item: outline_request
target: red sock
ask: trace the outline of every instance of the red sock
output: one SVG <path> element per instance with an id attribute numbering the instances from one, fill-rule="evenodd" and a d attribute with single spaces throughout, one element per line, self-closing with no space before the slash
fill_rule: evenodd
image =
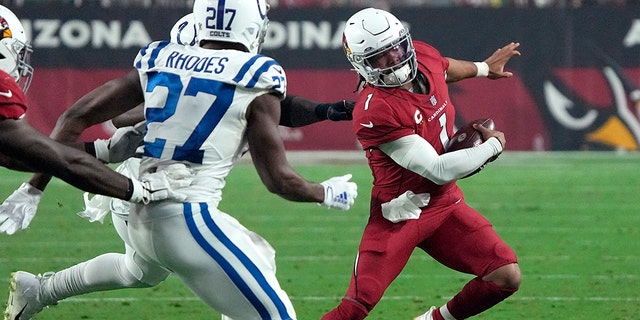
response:
<path id="1" fill-rule="evenodd" d="M 343 298 L 339 306 L 332 310 L 321 318 L 323 320 L 361 320 L 365 318 L 368 314 L 367 309 L 361 304 L 350 298 Z"/>
<path id="2" fill-rule="evenodd" d="M 502 288 L 490 282 L 486 282 L 479 278 L 475 278 L 466 284 L 460 292 L 447 303 L 447 307 L 450 313 L 457 319 L 465 319 L 478 314 L 492 307 L 517 291 L 517 289 L 508 289 Z M 443 320 L 438 309 L 434 318 L 436 320 Z"/>
<path id="3" fill-rule="evenodd" d="M 444 320 L 444 319 L 441 314 L 439 308 L 437 308 L 431 315 L 433 319 L 434 320 Z"/>

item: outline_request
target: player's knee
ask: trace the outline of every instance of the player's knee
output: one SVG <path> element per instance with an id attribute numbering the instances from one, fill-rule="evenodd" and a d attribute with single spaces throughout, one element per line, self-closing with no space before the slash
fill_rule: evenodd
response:
<path id="1" fill-rule="evenodd" d="M 500 287 L 504 289 L 510 290 L 514 292 L 518 290 L 521 282 L 521 272 L 518 263 L 512 263 L 498 268 L 483 278 L 483 280 L 491 282 Z"/>
<path id="2" fill-rule="evenodd" d="M 154 286 L 154 285 L 149 284 L 142 281 L 134 277 L 130 274 L 128 274 L 126 278 L 126 283 L 127 283 L 126 287 L 131 288 L 146 288 Z"/>
<path id="3" fill-rule="evenodd" d="M 521 271 L 518 264 L 514 263 L 506 266 L 505 275 L 505 280 L 502 286 L 504 288 L 514 290 L 518 290 L 521 283 Z"/>
<path id="4" fill-rule="evenodd" d="M 158 285 L 164 281 L 167 277 L 166 276 L 162 277 L 155 276 L 151 276 L 149 277 L 144 277 L 139 281 L 142 283 L 146 286 L 149 287 L 153 287 Z"/>
<path id="5" fill-rule="evenodd" d="M 160 284 L 167 277 L 148 276 L 144 274 L 139 278 L 135 275 L 129 272 L 121 275 L 128 288 L 147 288 L 156 286 Z"/>

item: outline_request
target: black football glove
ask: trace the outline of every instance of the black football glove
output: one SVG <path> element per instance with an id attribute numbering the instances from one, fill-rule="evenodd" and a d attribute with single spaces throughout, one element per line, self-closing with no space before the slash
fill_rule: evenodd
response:
<path id="1" fill-rule="evenodd" d="M 328 119 L 332 121 L 337 121 L 352 120 L 352 112 L 355 105 L 355 101 L 346 100 L 342 100 L 337 102 L 331 103 L 322 103 L 317 106 L 315 110 L 317 116 L 321 119 Z"/>

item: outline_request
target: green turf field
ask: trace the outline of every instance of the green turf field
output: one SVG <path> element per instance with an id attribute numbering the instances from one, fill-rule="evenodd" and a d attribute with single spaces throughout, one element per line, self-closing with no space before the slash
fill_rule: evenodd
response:
<path id="1" fill-rule="evenodd" d="M 520 259 L 523 281 L 520 291 L 506 301 L 481 315 L 476 319 L 640 319 L 640 153 L 620 154 L 612 153 L 507 153 L 476 176 L 459 182 L 465 192 L 467 202 L 484 213 L 501 236 L 514 248 Z M 367 218 L 371 176 L 364 162 L 352 164 L 342 162 L 338 165 L 295 165 L 304 176 L 317 181 L 336 175 L 352 172 L 361 194 L 351 212 L 329 210 L 312 204 L 291 203 L 269 194 L 259 181 L 253 167 L 245 164 L 238 166 L 229 177 L 221 208 L 239 219 L 244 225 L 266 237 L 277 251 L 278 274 L 281 284 L 291 297 L 300 320 L 317 319 L 336 305 L 347 287 L 352 263 L 360 235 Z M 12 236 L 0 235 L 0 277 L 8 287 L 9 272 L 17 270 L 40 272 L 57 270 L 106 252 L 123 252 L 123 245 L 110 224 L 89 223 L 74 214 L 82 209 L 81 192 L 54 179 L 42 200 L 38 214 L 29 229 Z M 175 278 L 171 278 L 156 288 L 95 293 L 66 300 L 40 314 L 39 319 L 218 319 L 218 314 L 208 309 Z M 369 319 L 411 319 L 433 305 L 441 305 L 471 277 L 446 269 L 421 252 L 416 252 L 405 270 L 387 291 L 384 298 L 372 312 Z M 0 200 L 4 199 L 30 175 L 0 169 Z M 5 290 L 0 296 L 3 301 L 8 296 Z"/>

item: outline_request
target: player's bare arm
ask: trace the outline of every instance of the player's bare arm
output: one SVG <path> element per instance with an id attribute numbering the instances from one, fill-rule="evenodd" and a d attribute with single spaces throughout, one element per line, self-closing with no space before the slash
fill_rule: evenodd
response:
<path id="1" fill-rule="evenodd" d="M 133 126 L 145 120 L 144 113 L 144 102 L 134 108 L 111 119 L 112 123 L 116 128 L 120 128 L 128 126 Z"/>
<path id="2" fill-rule="evenodd" d="M 51 137 L 55 139 L 76 140 L 80 133 L 90 126 L 107 121 L 121 114 L 134 108 L 144 101 L 144 100 L 137 70 L 132 69 L 126 76 L 114 79 L 93 90 L 81 98 L 62 114 L 58 119 L 56 126 L 52 132 Z"/>
<path id="3" fill-rule="evenodd" d="M 1 152 L 0 153 L 0 166 L 2 166 L 8 169 L 18 171 L 32 172 L 35 168 L 28 166 L 25 162 L 18 160 L 10 155 L 5 154 Z M 4 127 L 3 126 L 1 122 L 0 124 L 0 128 Z M 1 137 L 0 140 L 2 140 Z"/>
<path id="4" fill-rule="evenodd" d="M 302 178 L 290 165 L 286 157 L 284 145 L 278 132 L 278 126 L 280 115 L 279 98 L 271 94 L 264 94 L 254 99 L 247 111 L 247 136 L 252 160 L 262 181 L 269 191 L 291 201 L 306 202 L 324 202 L 324 188 L 319 184 L 311 183 Z"/>
<path id="5" fill-rule="evenodd" d="M 134 69 L 123 77 L 114 79 L 91 91 L 77 101 L 59 117 L 50 137 L 55 140 L 70 143 L 76 141 L 82 132 L 92 125 L 99 124 L 127 111 L 134 108 L 143 101 L 140 86 L 138 72 Z M 35 173 L 29 181 L 29 184 L 43 191 L 50 180 L 52 176 L 40 173 Z"/>
<path id="6" fill-rule="evenodd" d="M 520 45 L 520 43 L 512 42 L 503 47 L 498 49 L 488 58 L 484 61 L 489 67 L 489 74 L 486 76 L 490 79 L 494 79 L 507 78 L 513 76 L 513 73 L 505 71 L 504 70 L 505 65 L 512 57 L 516 55 L 520 56 L 522 54 L 517 49 Z"/>
<path id="7" fill-rule="evenodd" d="M 472 61 L 459 60 L 447 57 L 446 59 L 449 61 L 449 68 L 447 69 L 446 82 L 449 83 L 458 81 L 469 78 L 475 77 L 478 71 L 477 67 Z"/>
<path id="8" fill-rule="evenodd" d="M 492 55 L 482 62 L 474 62 L 456 59 L 448 57 L 446 58 L 449 62 L 449 67 L 447 71 L 447 83 L 454 82 L 469 78 L 478 77 L 485 77 L 492 79 L 508 78 L 514 75 L 513 73 L 503 70 L 506 64 L 514 55 L 520 55 L 520 53 L 517 49 L 521 43 L 512 42 L 496 50 Z"/>
<path id="9" fill-rule="evenodd" d="M 0 122 L 0 129 L 3 133 L 2 137 L 13 137 L 9 139 L 2 138 L 3 150 L 24 163 L 24 167 L 16 169 L 42 171 L 56 176 L 68 183 L 92 193 L 99 193 L 127 200 L 126 194 L 129 184 L 129 179 L 115 172 L 85 152 L 58 143 L 54 143 L 47 137 L 22 120 L 6 120 Z M 7 165 L 16 165 L 15 161 Z M 46 163 L 41 159 L 47 159 Z"/>

